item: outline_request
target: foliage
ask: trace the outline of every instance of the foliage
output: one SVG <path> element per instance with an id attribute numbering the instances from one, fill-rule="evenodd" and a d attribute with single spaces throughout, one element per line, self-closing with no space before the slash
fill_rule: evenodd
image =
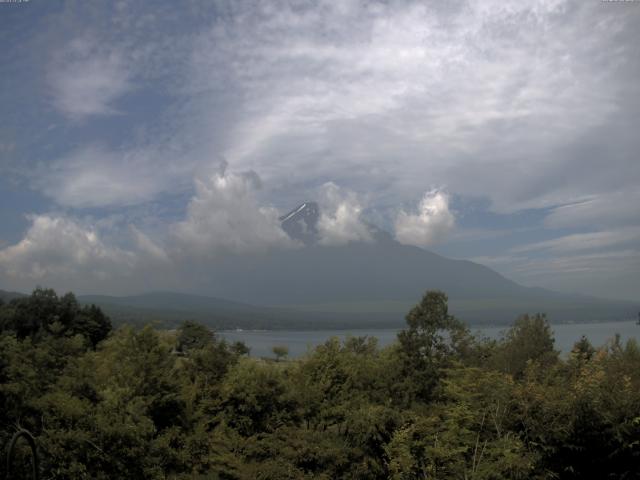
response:
<path id="1" fill-rule="evenodd" d="M 111 332 L 111 324 L 109 318 L 95 305 L 81 307 L 72 293 L 68 293 L 59 298 L 54 290 L 38 288 L 28 297 L 12 299 L 7 305 L 0 305 L 0 332 L 6 331 L 11 332 L 19 339 L 30 338 L 36 341 L 48 336 L 60 337 L 65 336 L 82 335 L 93 348 Z"/>
<path id="2" fill-rule="evenodd" d="M 278 361 L 288 356 L 289 352 L 289 350 L 287 346 L 282 345 L 278 345 L 273 347 L 272 350 Z"/>
<path id="3" fill-rule="evenodd" d="M 558 361 L 558 352 L 554 350 L 554 340 L 550 325 L 544 314 L 537 314 L 533 316 L 523 315 L 516 320 L 514 324 L 507 332 L 495 351 L 492 360 L 495 368 L 519 378 L 523 375 L 529 362 L 535 362 L 540 370 L 547 369 Z"/>
<path id="4" fill-rule="evenodd" d="M 427 291 L 420 303 L 413 307 L 406 317 L 408 328 L 401 331 L 398 335 L 400 350 L 404 365 L 404 373 L 408 379 L 406 387 L 416 398 L 425 401 L 430 400 L 442 374 L 442 369 L 446 367 L 455 356 L 458 344 L 463 339 L 466 332 L 464 325 L 448 313 L 448 299 L 445 293 L 438 291 Z"/>
<path id="5" fill-rule="evenodd" d="M 407 316 L 407 329 L 399 333 L 397 343 L 381 350 L 372 337 L 332 338 L 302 358 L 283 362 L 248 357 L 244 344 L 228 344 L 204 326 L 187 321 L 175 332 L 125 327 L 109 333 L 109 320 L 95 307 L 80 307 L 71 293 L 59 298 L 52 290 L 37 289 L 31 297 L 0 305 L 0 445 L 5 445 L 18 426 L 32 431 L 40 447 L 44 478 L 61 479 L 497 479 L 640 478 L 640 349 L 634 340 L 623 345 L 618 337 L 598 349 L 582 338 L 565 359 L 554 350 L 553 335 L 544 315 L 521 316 L 499 341 L 474 338 L 463 324 L 448 314 L 446 294 L 429 291 Z M 279 357 L 287 356 L 284 348 L 273 352 Z"/>
<path id="6" fill-rule="evenodd" d="M 179 329 L 176 348 L 180 352 L 185 353 L 204 348 L 213 343 L 214 339 L 214 333 L 208 328 L 202 325 L 192 321 L 184 321 Z"/>

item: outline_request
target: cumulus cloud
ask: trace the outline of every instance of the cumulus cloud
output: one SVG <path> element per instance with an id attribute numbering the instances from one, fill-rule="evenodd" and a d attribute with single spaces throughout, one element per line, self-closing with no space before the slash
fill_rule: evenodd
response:
<path id="1" fill-rule="evenodd" d="M 96 230 L 82 225 L 73 219 L 51 215 L 34 215 L 30 217 L 31 225 L 23 239 L 16 244 L 0 250 L 0 269 L 12 277 L 27 278 L 38 280 L 53 277 L 71 278 L 77 276 L 104 279 L 116 274 L 121 275 L 131 271 L 135 262 L 134 253 L 105 245 Z"/>
<path id="2" fill-rule="evenodd" d="M 76 38 L 67 45 L 53 60 L 48 76 L 54 103 L 61 113 L 72 119 L 81 119 L 87 116 L 113 114 L 118 112 L 113 104 L 118 98 L 132 89 L 132 84 L 125 60 L 121 53 L 109 49 L 88 38 Z"/>
<path id="3" fill-rule="evenodd" d="M 395 221 L 395 234 L 396 238 L 400 243 L 424 247 L 435 244 L 443 239 L 453 227 L 455 223 L 455 219 L 453 214 L 449 208 L 449 200 L 448 196 L 445 192 L 437 190 L 433 190 L 426 193 L 418 205 L 418 212 L 414 214 L 400 211 Z"/>
<path id="4" fill-rule="evenodd" d="M 321 187 L 321 214 L 318 222 L 319 244 L 333 246 L 342 245 L 352 242 L 368 242 L 372 240 L 371 232 L 360 216 L 363 209 L 355 193 L 342 189 L 332 182 L 328 182 Z"/>
<path id="5" fill-rule="evenodd" d="M 226 166 L 218 172 L 210 175 L 204 179 L 196 179 L 196 193 L 188 204 L 186 219 L 172 226 L 174 240 L 182 254 L 210 257 L 226 252 L 240 253 L 262 251 L 272 247 L 282 247 L 291 246 L 292 242 L 280 226 L 278 211 L 274 208 L 260 206 L 254 194 L 260 183 L 259 178 L 254 172 L 242 173 L 226 172 Z"/>
<path id="6" fill-rule="evenodd" d="M 232 173 L 224 165 L 217 171 L 195 181 L 195 194 L 187 204 L 185 219 L 178 221 L 165 223 L 159 236 L 164 242 L 160 243 L 125 218 L 86 221 L 62 215 L 46 214 L 29 216 L 31 225 L 22 239 L 17 243 L 0 249 L 0 274 L 15 281 L 34 280 L 83 289 L 92 281 L 120 282 L 124 278 L 134 279 L 149 286 L 169 284 L 182 276 L 185 259 L 206 261 L 228 253 L 238 254 L 263 252 L 271 248 L 289 248 L 299 246 L 281 229 L 278 210 L 260 205 L 255 193 L 260 188 L 260 179 L 254 172 Z M 149 281 L 144 275 L 156 275 L 164 271 L 161 281 Z M 173 272 L 169 276 L 167 268 Z"/>

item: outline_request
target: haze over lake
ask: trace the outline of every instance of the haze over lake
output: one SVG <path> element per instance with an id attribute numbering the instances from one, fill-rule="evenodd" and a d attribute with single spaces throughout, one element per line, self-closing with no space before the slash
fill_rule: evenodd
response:
<path id="1" fill-rule="evenodd" d="M 344 339 L 349 336 L 372 336 L 377 338 L 379 346 L 384 347 L 396 341 L 396 336 L 399 329 L 354 329 L 346 330 L 296 331 L 291 330 L 281 331 L 220 331 L 219 334 L 229 341 L 243 341 L 251 350 L 250 355 L 257 357 L 273 357 L 272 347 L 283 345 L 289 347 L 289 358 L 299 357 L 334 336 Z M 583 335 L 597 348 L 614 337 L 616 333 L 620 334 L 623 343 L 632 338 L 640 339 L 640 326 L 633 321 L 622 322 L 587 323 L 583 324 L 556 324 L 552 326 L 555 337 L 555 347 L 564 354 L 568 353 L 576 341 Z M 501 326 L 490 327 L 472 328 L 472 332 L 477 332 L 490 338 L 499 338 L 501 334 L 507 327 Z"/>

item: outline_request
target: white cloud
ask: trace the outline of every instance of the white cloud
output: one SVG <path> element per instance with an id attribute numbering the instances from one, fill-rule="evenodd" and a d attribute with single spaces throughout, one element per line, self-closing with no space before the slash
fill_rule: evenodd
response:
<path id="1" fill-rule="evenodd" d="M 174 157 L 168 157 L 177 153 L 149 147 L 129 150 L 110 150 L 98 145 L 90 145 L 71 152 L 63 158 L 57 159 L 40 171 L 33 184 L 45 194 L 56 201 L 59 205 L 82 208 L 135 205 L 153 200 L 161 193 L 178 190 L 186 187 L 186 172 L 191 172 L 189 162 L 177 162 Z"/>
<path id="2" fill-rule="evenodd" d="M 299 246 L 281 229 L 278 212 L 275 208 L 260 206 L 255 195 L 261 181 L 255 173 L 227 173 L 224 165 L 219 171 L 196 181 L 196 193 L 188 204 L 185 218 L 177 222 L 165 224 L 158 236 L 166 239 L 163 246 L 125 218 L 115 217 L 82 221 L 68 216 L 50 214 L 30 216 L 31 226 L 18 243 L 0 249 L 0 274 L 13 282 L 34 280 L 83 291 L 94 286 L 99 289 L 104 287 L 104 282 L 124 288 L 128 285 L 147 285 L 147 288 L 179 282 L 184 271 L 184 260 L 207 261 L 228 253 L 250 253 L 263 252 L 271 248 L 290 248 Z"/>
<path id="3" fill-rule="evenodd" d="M 418 210 L 417 214 L 412 214 L 401 211 L 398 215 L 395 222 L 395 234 L 396 238 L 400 243 L 424 247 L 435 244 L 443 239 L 455 225 L 455 219 L 453 214 L 449 209 L 449 199 L 447 194 L 438 190 L 433 190 L 426 193 L 418 205 Z"/>
<path id="4" fill-rule="evenodd" d="M 292 184 L 302 190 L 314 181 L 338 178 L 352 189 L 355 179 L 374 186 L 374 197 L 388 196 L 397 204 L 421 193 L 424 183 L 423 173 L 428 167 L 431 181 L 446 185 L 455 193 L 489 198 L 494 211 L 505 212 L 553 206 L 574 200 L 592 180 L 611 168 L 602 161 L 591 162 L 594 168 L 578 169 L 584 159 L 570 149 L 592 131 L 620 120 L 620 71 L 631 52 L 616 36 L 633 25 L 614 10 L 599 5 L 541 1 L 533 2 L 468 1 L 445 4 L 418 2 L 335 5 L 318 1 L 297 7 L 275 0 L 257 9 L 236 1 L 225 18 L 200 35 L 193 50 L 185 91 L 198 96 L 192 111 L 207 138 L 221 127 L 219 103 L 201 99 L 227 97 L 225 115 L 233 121 L 224 125 L 225 137 L 215 142 L 236 167 L 260 170 L 266 180 L 291 192 Z M 571 182 L 558 182 L 565 171 L 580 171 Z M 609 162 L 628 164 L 629 158 L 608 158 Z"/>
<path id="5" fill-rule="evenodd" d="M 577 292 L 602 297 L 638 301 L 638 284 L 637 279 L 640 274 L 640 250 L 632 248 L 620 250 L 559 255 L 548 258 L 531 260 L 515 265 L 512 271 L 512 277 L 525 284 L 542 286 L 562 291 Z"/>
<path id="6" fill-rule="evenodd" d="M 502 267 L 509 267 L 527 260 L 525 257 L 508 254 L 504 255 L 483 255 L 469 258 L 470 261 L 478 263 L 493 268 L 498 269 Z"/>
<path id="7" fill-rule="evenodd" d="M 352 242 L 368 242 L 373 240 L 370 230 L 361 218 L 362 207 L 357 197 L 353 192 L 345 191 L 332 182 L 328 182 L 321 187 L 321 214 L 318 222 L 319 244 L 333 246 L 342 245 Z"/>
<path id="8" fill-rule="evenodd" d="M 0 269 L 10 276 L 21 278 L 42 279 L 83 277 L 105 279 L 115 274 L 120 275 L 130 272 L 136 260 L 133 253 L 105 245 L 96 230 L 86 227 L 71 219 L 52 215 L 34 215 L 30 217 L 32 223 L 24 238 L 16 244 L 0 250 Z"/>
<path id="9" fill-rule="evenodd" d="M 575 275 L 593 275 L 600 279 L 605 278 L 613 273 L 620 275 L 630 272 L 640 273 L 640 251 L 636 249 L 625 249 L 621 250 L 560 255 L 542 259 L 529 259 L 515 266 L 513 270 L 517 275 L 525 278 L 530 277 L 549 275 L 559 275 L 565 277 Z"/>
<path id="10" fill-rule="evenodd" d="M 182 255 L 192 255 L 208 258 L 227 252 L 238 253 L 264 251 L 272 247 L 283 247 L 292 246 L 292 242 L 281 228 L 278 211 L 273 208 L 260 206 L 254 194 L 259 185 L 259 177 L 254 173 L 227 173 L 223 167 L 220 172 L 210 175 L 204 179 L 196 179 L 196 192 L 188 205 L 186 219 L 172 226 L 173 236 Z"/>
<path id="11" fill-rule="evenodd" d="M 526 285 L 537 286 L 569 292 L 579 292 L 609 298 L 638 299 L 637 279 L 640 274 L 640 250 L 636 247 L 640 242 L 640 229 L 631 227 L 618 230 L 566 235 L 555 239 L 530 244 L 509 249 L 505 254 L 479 256 L 471 259 L 476 262 L 491 266 L 512 279 Z"/>
<path id="12" fill-rule="evenodd" d="M 640 227 L 629 227 L 615 230 L 572 234 L 553 239 L 524 245 L 512 248 L 511 251 L 515 253 L 521 253 L 547 250 L 558 253 L 569 253 L 577 251 L 592 250 L 601 250 L 616 246 L 628 244 L 640 244 Z"/>
<path id="13" fill-rule="evenodd" d="M 596 195 L 583 201 L 554 208 L 544 221 L 545 226 L 553 228 L 607 226 L 615 226 L 640 222 L 640 190 L 634 189 L 625 189 L 625 190 Z"/>
<path id="14" fill-rule="evenodd" d="M 132 235 L 138 252 L 140 253 L 142 257 L 146 257 L 150 262 L 159 262 L 165 264 L 171 262 L 170 258 L 165 249 L 158 245 L 147 235 L 141 231 L 135 226 L 131 224 L 130 229 Z"/>
<path id="15" fill-rule="evenodd" d="M 99 78 L 121 79 L 113 83 L 131 87 L 132 77 L 150 79 L 160 64 L 163 81 L 152 85 L 162 92 L 170 89 L 178 107 L 162 119 L 190 146 L 173 161 L 186 164 L 180 182 L 190 179 L 213 152 L 222 152 L 238 170 L 259 170 L 274 195 L 285 191 L 301 200 L 309 185 L 318 185 L 333 177 L 355 190 L 371 189 L 374 208 L 382 196 L 386 203 L 400 204 L 423 193 L 423 172 L 428 168 L 431 183 L 446 185 L 454 193 L 489 198 L 494 212 L 511 212 L 529 208 L 548 208 L 583 198 L 588 185 L 590 194 L 599 194 L 609 186 L 594 187 L 595 180 L 610 177 L 609 183 L 637 183 L 637 176 L 620 174 L 632 160 L 623 148 L 597 153 L 601 158 L 585 159 L 579 148 L 585 138 L 605 138 L 613 145 L 617 140 L 600 129 L 615 125 L 620 133 L 629 128 L 633 105 L 620 101 L 630 90 L 637 66 L 631 42 L 622 41 L 635 24 L 634 15 L 593 2 L 571 3 L 556 1 L 510 2 L 472 0 L 445 4 L 415 1 L 392 3 L 305 2 L 295 7 L 284 1 L 274 0 L 256 6 L 243 0 L 226 5 L 226 15 L 202 16 L 195 32 L 157 37 L 156 15 L 143 15 L 144 6 L 136 7 L 137 17 L 119 14 L 122 39 L 106 37 L 100 48 L 83 36 L 53 65 L 70 77 L 73 65 L 96 60 L 95 70 L 111 70 Z M 155 178 L 154 187 L 141 200 L 172 190 L 176 173 L 166 170 L 169 160 L 147 161 L 140 170 Z M 111 111 L 116 89 L 106 88 L 103 101 L 71 102 L 98 111 Z M 113 168 L 126 173 L 110 175 L 116 179 L 126 175 L 128 165 L 124 161 Z M 151 157 L 164 150 L 163 141 L 157 141 Z M 67 203 L 73 192 L 52 196 Z M 572 171 L 572 182 L 559 181 Z M 133 54 L 122 46 L 136 47 Z M 145 32 L 145 21 L 154 28 Z"/>
<path id="16" fill-rule="evenodd" d="M 71 119 L 76 120 L 92 115 L 102 115 L 118 113 L 113 104 L 117 99 L 132 89 L 130 74 L 123 55 L 87 38 L 76 38 L 55 55 L 48 76 L 54 104 L 62 113 Z"/>

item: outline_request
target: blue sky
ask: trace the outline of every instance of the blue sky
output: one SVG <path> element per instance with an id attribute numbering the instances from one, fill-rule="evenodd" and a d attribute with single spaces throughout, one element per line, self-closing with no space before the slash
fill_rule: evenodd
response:
<path id="1" fill-rule="evenodd" d="M 73 2 L 32 0 L 19 3 L 0 3 L 0 105 L 0 288 L 27 290 L 38 284 L 85 292 L 123 293 L 161 287 L 179 287 L 188 262 L 210 262 L 226 254 L 264 255 L 272 249 L 297 248 L 278 227 L 278 216 L 306 200 L 320 201 L 323 211 L 320 227 L 326 245 L 369 240 L 366 221 L 385 227 L 402 243 L 421 246 L 447 256 L 476 260 L 523 284 L 615 298 L 637 299 L 640 294 L 640 136 L 640 51 L 637 47 L 640 2 L 562 1 L 293 1 Z"/>

